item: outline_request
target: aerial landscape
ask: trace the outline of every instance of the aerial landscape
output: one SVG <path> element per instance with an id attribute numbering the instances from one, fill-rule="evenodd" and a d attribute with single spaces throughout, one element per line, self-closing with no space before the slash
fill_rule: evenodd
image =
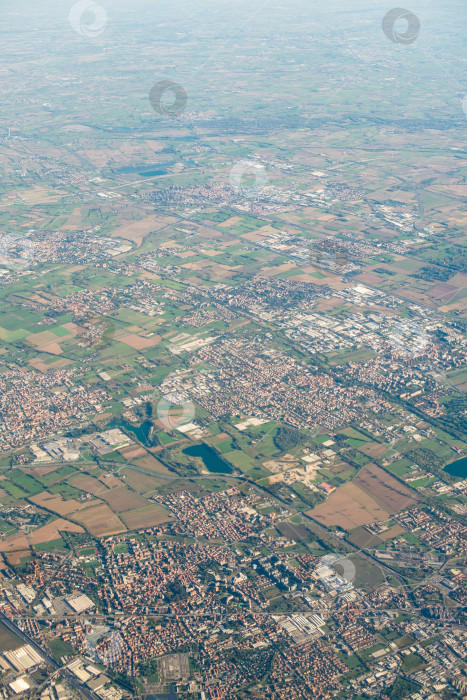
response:
<path id="1" fill-rule="evenodd" d="M 166 3 L 143 0 L 6 0 L 2 13 L 0 153 L 0 698 L 139 700 L 454 700 L 467 697 L 467 114 L 465 0 L 415 0 L 404 10 L 381 1 L 182 0 Z"/>

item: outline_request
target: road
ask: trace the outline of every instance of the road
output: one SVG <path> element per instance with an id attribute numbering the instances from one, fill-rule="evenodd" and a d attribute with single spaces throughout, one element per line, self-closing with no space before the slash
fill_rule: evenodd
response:
<path id="1" fill-rule="evenodd" d="M 0 611 L 0 620 L 5 626 L 25 643 L 30 645 L 44 660 L 48 664 L 64 678 L 69 685 L 80 693 L 89 700 L 97 700 L 97 696 L 82 683 L 65 667 L 60 665 L 46 652 L 38 645 L 36 641 L 18 627 L 15 622 L 9 619 L 4 613 Z"/>
<path id="2" fill-rule="evenodd" d="M 222 610 L 209 612 L 195 611 L 184 613 L 153 612 L 128 614 L 122 611 L 117 611 L 109 614 L 99 613 L 88 612 L 59 615 L 50 615 L 41 617 L 41 621 L 46 621 L 54 623 L 75 621 L 81 623 L 85 620 L 91 624 L 100 625 L 112 624 L 109 618 L 114 619 L 127 620 L 131 618 L 147 618 L 152 619 L 156 618 L 193 619 L 199 620 L 210 619 L 230 619 L 233 615 Z M 311 614 L 319 614 L 324 615 L 329 612 L 330 608 L 317 608 L 307 607 L 306 609 L 287 612 L 273 612 L 266 610 L 251 610 L 252 614 L 268 617 L 280 615 L 284 616 L 298 614 L 302 615 Z M 385 613 L 404 612 L 391 608 L 385 608 L 365 607 L 359 613 L 364 616 L 371 612 L 381 614 Z M 32 619 L 27 615 L 15 615 L 11 622 Z M 422 608 L 416 607 L 406 611 L 412 615 L 419 615 Z M 467 629 L 467 627 L 458 624 L 457 626 Z M 447 608 L 451 613 L 455 609 Z M 467 606 L 459 606 L 464 610 Z M 451 623 L 455 621 L 451 619 L 447 621 Z"/>
<path id="3" fill-rule="evenodd" d="M 221 480 L 247 484 L 263 497 L 268 499 L 280 506 L 288 509 L 293 515 L 297 515 L 309 522 L 318 533 L 339 543 L 341 547 L 344 545 L 351 550 L 350 554 L 358 554 L 390 575 L 398 581 L 409 599 L 411 598 L 413 590 L 405 581 L 401 574 L 388 565 L 352 543 L 346 538 L 339 537 L 333 532 L 302 511 L 297 510 L 289 503 L 260 486 L 243 475 L 214 473 L 181 476 L 175 473 L 171 475 L 161 474 L 129 462 L 123 465 L 119 462 L 108 461 L 101 459 L 101 464 L 117 469 L 127 468 L 168 482 L 173 481 Z M 419 581 L 417 587 L 423 584 Z"/>
<path id="4" fill-rule="evenodd" d="M 345 544 L 348 548 L 352 550 L 352 554 L 358 554 L 388 573 L 398 581 L 408 596 L 410 596 L 412 591 L 400 574 L 389 566 L 358 547 L 345 538 L 338 537 L 335 533 L 329 530 L 304 512 L 297 510 L 287 502 L 279 497 L 271 494 L 270 492 L 244 476 L 212 473 L 205 475 L 192 475 L 184 477 L 175 474 L 172 476 L 159 474 L 136 465 L 129 463 L 125 467 L 169 481 L 184 480 L 223 479 L 247 484 L 255 490 L 263 497 L 267 498 L 278 505 L 285 507 L 293 514 L 298 515 L 312 524 L 319 533 L 340 543 L 340 545 Z M 108 465 L 122 467 L 121 463 L 102 461 Z"/>
<path id="5" fill-rule="evenodd" d="M 182 476 L 175 473 L 171 475 L 161 474 L 129 462 L 123 466 L 120 462 L 107 461 L 101 458 L 102 464 L 119 470 L 124 467 L 165 481 L 210 480 L 214 479 L 247 484 L 263 497 L 268 499 L 280 506 L 288 509 L 293 515 L 297 515 L 309 522 L 318 533 L 339 543 L 341 548 L 343 544 L 351 550 L 350 554 L 358 554 L 390 575 L 398 581 L 409 599 L 411 599 L 413 590 L 405 581 L 401 574 L 369 553 L 353 544 L 346 538 L 341 538 L 307 514 L 294 508 L 291 504 L 260 486 L 243 475 L 213 473 Z M 423 585 L 420 581 L 417 586 Z"/>

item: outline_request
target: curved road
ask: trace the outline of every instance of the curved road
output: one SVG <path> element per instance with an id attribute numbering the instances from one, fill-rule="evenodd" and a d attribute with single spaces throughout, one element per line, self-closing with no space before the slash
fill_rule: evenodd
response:
<path id="1" fill-rule="evenodd" d="M 244 476 L 225 474 L 212 473 L 199 475 L 192 475 L 183 477 L 174 473 L 174 476 L 164 475 L 155 472 L 130 463 L 124 465 L 114 462 L 107 462 L 101 461 L 105 464 L 121 468 L 126 467 L 139 472 L 169 481 L 184 480 L 221 479 L 235 481 L 248 484 L 263 496 L 268 498 L 280 505 L 285 507 L 292 513 L 298 515 L 311 523 L 322 534 L 346 545 L 355 554 L 356 552 L 392 575 L 400 584 L 409 597 L 411 594 L 411 590 L 399 573 L 386 564 L 384 564 L 374 557 L 347 540 L 346 538 L 341 538 L 321 524 L 317 522 L 310 516 L 303 512 L 297 510 L 287 502 L 279 497 L 272 494 L 266 489 L 258 485 Z"/>

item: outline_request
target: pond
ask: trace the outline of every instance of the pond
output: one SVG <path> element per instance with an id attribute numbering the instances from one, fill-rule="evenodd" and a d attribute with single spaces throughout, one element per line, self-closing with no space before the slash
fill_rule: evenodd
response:
<path id="1" fill-rule="evenodd" d="M 225 474 L 232 473 L 232 469 L 229 465 L 226 460 L 222 459 L 215 450 L 214 450 L 208 445 L 203 443 L 198 445 L 193 445 L 181 451 L 188 456 L 201 458 L 207 470 L 212 473 L 220 473 Z"/>
<path id="2" fill-rule="evenodd" d="M 106 429 L 118 428 L 135 436 L 137 440 L 147 447 L 153 446 L 149 438 L 150 432 L 153 425 L 152 421 L 146 420 L 138 426 L 123 420 L 118 421 L 112 421 L 106 425 Z"/>
<path id="3" fill-rule="evenodd" d="M 463 478 L 467 478 L 467 457 L 464 457 L 451 463 L 447 465 L 444 469 L 449 475 Z"/>
<path id="4" fill-rule="evenodd" d="M 135 173 L 143 177 L 151 177 L 163 175 L 167 174 L 168 170 L 157 165 L 151 166 L 126 166 L 122 168 L 113 171 L 120 174 L 131 174 Z"/>

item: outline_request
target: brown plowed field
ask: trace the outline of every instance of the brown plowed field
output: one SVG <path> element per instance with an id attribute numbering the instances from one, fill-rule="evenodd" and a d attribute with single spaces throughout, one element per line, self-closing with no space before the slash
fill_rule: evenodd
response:
<path id="1" fill-rule="evenodd" d="M 90 533 L 96 536 L 105 536 L 113 534 L 117 534 L 127 530 L 122 522 L 112 511 L 107 504 L 101 503 L 99 504 L 90 506 L 84 510 L 78 511 L 73 515 L 74 519 L 81 523 L 88 529 Z"/>
<path id="2" fill-rule="evenodd" d="M 130 530 L 134 529 L 150 527 L 173 520 L 173 518 L 164 507 L 154 504 L 144 509 L 128 511 L 120 516 Z"/>
<path id="3" fill-rule="evenodd" d="M 145 449 L 138 445 L 134 445 L 126 447 L 117 450 L 129 461 L 130 461 L 139 457 L 142 457 L 148 454 Z"/>
<path id="4" fill-rule="evenodd" d="M 419 499 L 415 491 L 400 483 L 397 479 L 386 472 L 375 464 L 369 464 L 362 470 L 358 474 L 353 483 L 354 483 L 369 493 L 391 513 L 394 513 L 417 504 Z"/>
<path id="5" fill-rule="evenodd" d="M 154 457 L 150 454 L 133 461 L 135 465 L 155 472 L 156 475 L 158 473 L 166 475 L 176 476 L 175 473 L 170 471 L 167 467 Z"/>
<path id="6" fill-rule="evenodd" d="M 141 496 L 131 491 L 124 486 L 110 490 L 102 494 L 101 493 L 101 498 L 109 504 L 113 511 L 119 513 L 135 509 L 141 509 L 148 506 L 148 501 Z"/>
<path id="7" fill-rule="evenodd" d="M 103 483 L 97 479 L 88 475 L 81 475 L 72 479 L 69 483 L 76 488 L 80 489 L 86 493 L 90 493 L 96 496 L 99 496 L 109 490 L 107 486 Z"/>
<path id="8" fill-rule="evenodd" d="M 376 521 L 386 521 L 389 517 L 389 512 L 385 510 L 366 492 L 351 481 L 335 491 L 325 502 L 308 512 L 313 518 L 327 526 L 339 526 L 348 531 L 363 525 L 369 524 Z"/>
<path id="9" fill-rule="evenodd" d="M 59 531 L 76 532 L 84 532 L 84 529 L 79 525 L 60 518 L 47 524 L 31 533 L 27 536 L 22 533 L 17 533 L 8 537 L 0 543 L 0 551 L 5 552 L 10 552 L 16 550 L 29 548 L 29 543 L 33 545 L 61 538 L 60 537 Z"/>
<path id="10" fill-rule="evenodd" d="M 415 492 L 401 484 L 393 477 L 376 465 L 370 464 L 359 472 L 358 476 L 352 481 L 338 488 L 325 502 L 308 512 L 311 516 L 328 527 L 334 525 L 339 526 L 349 531 L 361 526 L 375 522 L 388 520 L 391 515 L 416 504 L 419 500 Z"/>
<path id="11" fill-rule="evenodd" d="M 57 495 L 49 493 L 47 490 L 36 495 L 30 497 L 30 500 L 40 507 L 43 507 L 60 515 L 65 516 L 70 514 L 78 510 L 88 507 L 89 504 L 78 501 L 74 499 L 68 500 L 64 500 L 62 496 L 58 494 Z"/>
<path id="12" fill-rule="evenodd" d="M 142 493 L 146 493 L 154 490 L 159 486 L 164 483 L 161 479 L 137 472 L 131 470 L 131 468 L 123 469 L 120 473 L 125 476 L 125 481 L 134 489 Z"/>

